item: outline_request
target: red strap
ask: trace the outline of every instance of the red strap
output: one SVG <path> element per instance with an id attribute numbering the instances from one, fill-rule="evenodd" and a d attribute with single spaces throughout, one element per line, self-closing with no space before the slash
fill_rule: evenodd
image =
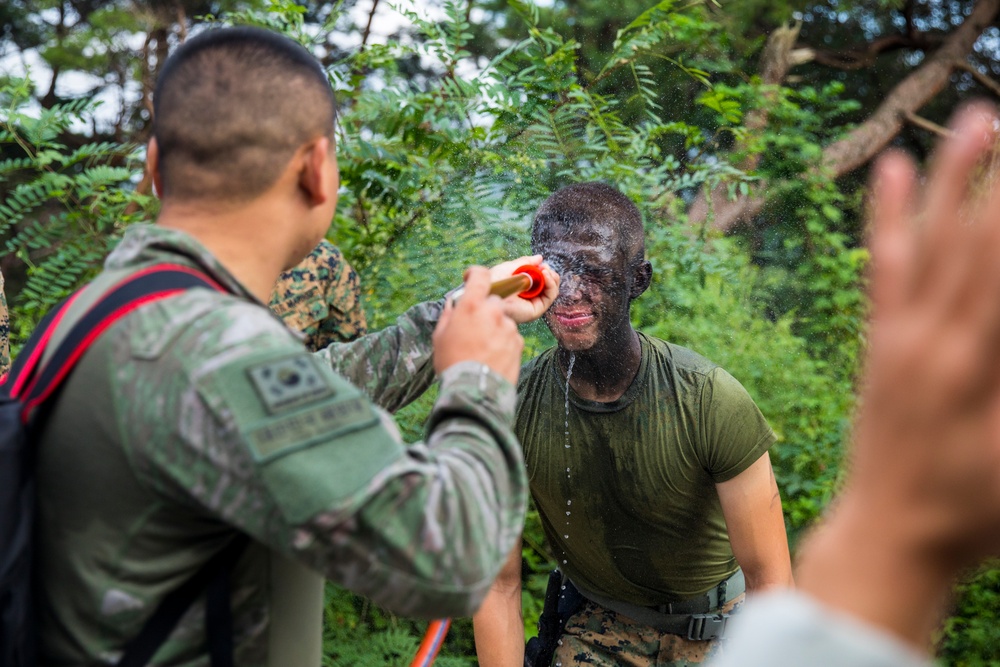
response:
<path id="1" fill-rule="evenodd" d="M 32 350 L 24 366 L 14 379 L 14 383 L 10 391 L 10 396 L 16 398 L 20 396 L 26 382 L 34 376 L 34 371 L 38 364 L 53 333 L 67 311 L 83 290 L 79 290 L 70 296 L 42 334 L 41 338 Z"/>
<path id="2" fill-rule="evenodd" d="M 73 325 L 44 368 L 37 368 L 55 330 L 72 303 L 83 290 L 79 290 L 70 297 L 46 326 L 37 344 L 33 345 L 24 368 L 19 369 L 11 395 L 23 399 L 24 405 L 21 416 L 23 422 L 27 424 L 32 410 L 50 397 L 95 340 L 122 317 L 142 306 L 177 294 L 195 286 L 207 287 L 224 292 L 229 290 L 194 268 L 178 264 L 166 263 L 147 267 L 129 275 L 106 291 Z"/>
<path id="3" fill-rule="evenodd" d="M 32 391 L 41 376 L 36 376 L 26 391 L 26 395 L 31 396 L 30 400 L 26 401 L 22 413 L 22 422 L 27 423 L 30 412 L 48 398 L 62 382 L 75 365 L 79 359 L 96 339 L 123 316 L 144 305 L 177 294 L 185 289 L 174 289 L 146 295 L 142 298 L 129 302 L 116 310 L 92 329 L 73 351 L 66 363 L 60 368 L 58 373 L 50 384 L 40 393 L 36 396 L 32 396 Z"/>

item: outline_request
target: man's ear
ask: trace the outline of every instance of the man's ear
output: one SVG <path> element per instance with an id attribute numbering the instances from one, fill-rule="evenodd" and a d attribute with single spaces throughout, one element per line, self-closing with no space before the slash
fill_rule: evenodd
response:
<path id="1" fill-rule="evenodd" d="M 158 197 L 162 198 L 163 191 L 162 180 L 162 175 L 160 169 L 160 159 L 158 143 L 154 136 L 148 143 L 146 153 L 146 169 L 152 180 L 154 194 Z"/>
<path id="2" fill-rule="evenodd" d="M 326 137 L 320 137 L 305 148 L 299 180 L 299 184 L 308 199 L 311 206 L 317 206 L 325 203 L 336 194 L 338 179 L 332 177 L 331 170 L 337 170 L 336 158 L 330 153 L 330 140 Z"/>
<path id="3" fill-rule="evenodd" d="M 630 299 L 634 299 L 644 293 L 651 283 L 652 273 L 651 262 L 644 260 L 636 266 L 633 271 L 633 281 L 632 288 L 629 295 Z"/>

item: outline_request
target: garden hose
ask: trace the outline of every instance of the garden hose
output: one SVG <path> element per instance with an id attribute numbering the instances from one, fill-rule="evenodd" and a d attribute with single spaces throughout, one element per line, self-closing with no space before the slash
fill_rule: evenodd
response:
<path id="1" fill-rule="evenodd" d="M 410 667 L 430 667 L 433 663 L 439 651 L 450 626 L 451 618 L 444 618 L 431 621 L 426 632 L 416 655 L 410 665 Z"/>

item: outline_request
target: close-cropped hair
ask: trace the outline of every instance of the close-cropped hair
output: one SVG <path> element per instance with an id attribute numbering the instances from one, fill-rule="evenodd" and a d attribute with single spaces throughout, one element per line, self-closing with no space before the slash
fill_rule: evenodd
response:
<path id="1" fill-rule="evenodd" d="M 584 232 L 598 225 L 607 225 L 615 230 L 620 248 L 631 261 L 642 260 L 645 252 L 644 231 L 641 213 L 633 201 L 613 186 L 600 182 L 588 182 L 569 185 L 558 190 L 548 197 L 537 210 L 533 219 L 531 244 L 534 249 L 537 245 L 541 231 L 558 225 L 571 235 L 576 232 Z"/>
<path id="2" fill-rule="evenodd" d="M 154 92 L 153 134 L 158 146 L 163 198 L 241 201 L 252 199 L 273 185 L 298 148 L 309 141 L 322 137 L 333 138 L 336 109 L 333 91 L 320 64 L 306 49 L 282 35 L 258 28 L 240 27 L 207 30 L 182 45 L 164 64 Z"/>

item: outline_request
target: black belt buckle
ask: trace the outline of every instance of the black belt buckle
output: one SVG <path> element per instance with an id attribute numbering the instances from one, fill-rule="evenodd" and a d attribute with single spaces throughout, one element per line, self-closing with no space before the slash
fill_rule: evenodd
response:
<path id="1" fill-rule="evenodd" d="M 730 615 L 725 613 L 717 614 L 694 614 L 690 617 L 687 634 L 687 639 L 697 641 L 702 641 L 720 637 L 723 635 L 728 619 Z"/>

